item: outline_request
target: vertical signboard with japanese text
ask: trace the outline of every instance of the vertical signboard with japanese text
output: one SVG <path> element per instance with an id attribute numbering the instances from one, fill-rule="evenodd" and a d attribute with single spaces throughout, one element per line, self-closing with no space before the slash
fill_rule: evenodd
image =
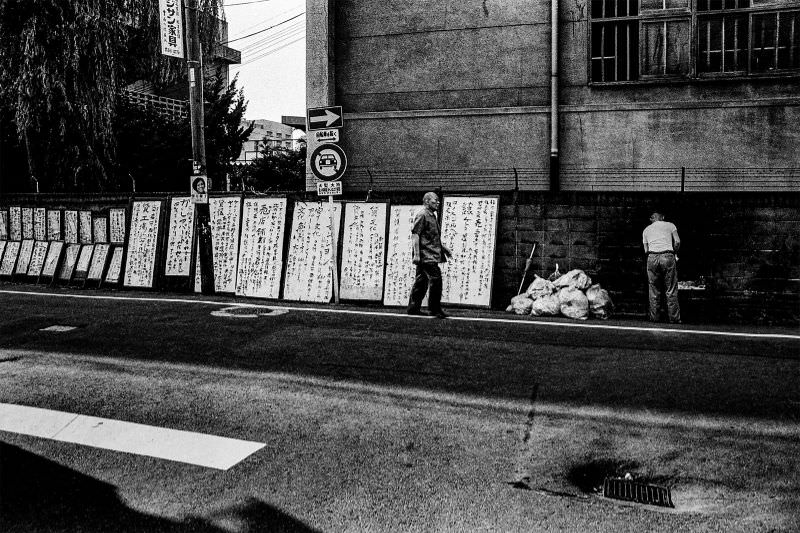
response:
<path id="1" fill-rule="evenodd" d="M 179 58 L 184 58 L 183 39 L 183 29 L 182 14 L 181 10 L 182 4 L 181 0 L 159 0 L 161 47 L 162 54 Z"/>

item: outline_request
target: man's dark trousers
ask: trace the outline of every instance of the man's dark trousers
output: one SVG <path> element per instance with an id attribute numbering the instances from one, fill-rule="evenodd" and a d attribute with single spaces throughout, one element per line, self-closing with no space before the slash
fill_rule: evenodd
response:
<path id="1" fill-rule="evenodd" d="M 408 308 L 409 313 L 419 312 L 426 291 L 428 291 L 428 309 L 431 314 L 441 313 L 442 279 L 441 269 L 437 263 L 418 263 L 416 267 L 416 274 L 409 301 Z"/>

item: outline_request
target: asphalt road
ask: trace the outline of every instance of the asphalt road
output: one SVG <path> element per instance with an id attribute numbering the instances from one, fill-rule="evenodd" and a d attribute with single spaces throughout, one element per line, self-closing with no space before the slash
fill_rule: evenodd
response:
<path id="1" fill-rule="evenodd" d="M 656 329 L 634 321 L 586 322 L 536 320 L 497 313 L 456 310 L 452 321 L 404 316 L 398 312 L 352 306 L 291 306 L 284 313 L 230 308 L 235 298 L 203 299 L 141 293 L 69 292 L 26 294 L 4 285 L 0 301 L 0 403 L 44 408 L 264 443 L 265 447 L 226 472 L 0 431 L 0 528 L 4 531 L 354 531 L 796 531 L 800 489 L 800 338 L 797 331 L 721 327 L 708 331 L 686 326 Z M 603 476 L 628 473 L 640 480 L 671 486 L 676 509 L 664 512 L 649 506 L 617 504 L 594 493 Z M 52 325 L 76 326 L 68 332 L 41 331 Z M 523 479 L 528 490 L 514 488 L 508 481 Z"/>

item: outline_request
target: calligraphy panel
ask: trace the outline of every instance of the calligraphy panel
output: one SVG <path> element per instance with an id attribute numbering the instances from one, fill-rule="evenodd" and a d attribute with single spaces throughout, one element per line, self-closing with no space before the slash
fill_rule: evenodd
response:
<path id="1" fill-rule="evenodd" d="M 102 277 L 108 257 L 110 246 L 108 243 L 95 244 L 95 249 L 91 259 L 91 264 L 87 275 L 87 279 L 93 281 L 101 281 Z"/>
<path id="2" fill-rule="evenodd" d="M 47 234 L 48 240 L 55 241 L 61 239 L 61 214 L 60 210 L 47 210 Z"/>
<path id="3" fill-rule="evenodd" d="M 22 240 L 21 211 L 21 207 L 13 206 L 9 208 L 9 240 L 20 241 Z"/>
<path id="4" fill-rule="evenodd" d="M 387 203 L 347 203 L 345 207 L 345 216 L 342 251 L 340 287 L 340 297 L 344 299 L 381 301 L 383 294 L 386 230 Z"/>
<path id="5" fill-rule="evenodd" d="M 283 248 L 287 203 L 285 198 L 249 198 L 244 200 L 243 209 L 241 238 L 236 280 L 236 295 L 278 299 L 279 296 L 281 277 L 283 266 Z"/>
<path id="6" fill-rule="evenodd" d="M 4 241 L 9 239 L 8 222 L 8 212 L 4 209 L 0 209 L 0 241 Z"/>
<path id="7" fill-rule="evenodd" d="M 44 240 L 35 242 L 27 273 L 27 277 L 38 277 L 42 272 L 47 253 L 49 242 Z"/>
<path id="8" fill-rule="evenodd" d="M 109 210 L 109 234 L 110 242 L 116 244 L 123 244 L 125 241 L 126 232 L 125 231 L 126 221 L 125 216 L 126 216 L 124 208 L 114 208 Z"/>
<path id="9" fill-rule="evenodd" d="M 330 301 L 333 289 L 332 282 L 331 260 L 332 254 L 331 223 L 329 205 L 319 202 L 297 202 L 295 206 L 287 260 L 284 287 L 284 299 L 301 301 L 324 302 Z M 341 203 L 334 203 L 334 225 L 338 239 L 338 231 L 341 220 Z"/>
<path id="10" fill-rule="evenodd" d="M 98 217 L 93 220 L 93 227 L 94 243 L 108 243 L 108 219 L 105 217 Z"/>
<path id="11" fill-rule="evenodd" d="M 237 196 L 215 197 L 209 198 L 210 222 L 212 237 L 215 287 L 215 292 L 223 292 L 236 293 L 236 278 L 241 217 L 241 197 Z M 195 286 L 199 292 L 200 268 L 196 268 Z"/>
<path id="12" fill-rule="evenodd" d="M 31 239 L 26 239 L 22 241 L 19 255 L 14 273 L 18 275 L 26 275 L 27 271 L 33 252 L 35 240 Z"/>
<path id="13" fill-rule="evenodd" d="M 68 281 L 72 279 L 75 268 L 81 248 L 81 244 L 68 244 L 66 250 L 64 260 L 58 275 L 59 280 Z"/>
<path id="14" fill-rule="evenodd" d="M 75 244 L 79 242 L 78 229 L 78 212 L 68 210 L 64 212 L 64 239 L 67 244 Z"/>
<path id="15" fill-rule="evenodd" d="M 92 243 L 88 245 L 83 245 L 79 254 L 75 269 L 74 278 L 76 281 L 85 280 L 91 265 L 91 261 L 95 247 Z"/>
<path id="16" fill-rule="evenodd" d="M 0 265 L 0 275 L 5 276 L 12 276 L 15 268 L 21 245 L 21 241 L 8 241 Z"/>
<path id="17" fill-rule="evenodd" d="M 131 287 L 152 288 L 154 283 L 156 257 L 159 238 L 160 219 L 162 208 L 162 201 L 134 201 L 132 209 L 129 240 L 125 267 L 124 286 Z"/>
<path id="18" fill-rule="evenodd" d="M 124 252 L 124 246 L 116 246 L 113 250 L 110 262 L 106 274 L 105 281 L 106 283 L 115 284 L 119 283 L 123 260 Z"/>
<path id="19" fill-rule="evenodd" d="M 167 237 L 167 245 L 165 267 L 165 276 L 189 276 L 191 264 L 191 241 L 194 227 L 195 207 L 190 197 L 172 197 L 170 208 L 170 219 Z"/>
<path id="20" fill-rule="evenodd" d="M 92 211 L 79 211 L 79 238 L 81 244 L 88 244 L 92 243 Z"/>
<path id="21" fill-rule="evenodd" d="M 423 206 L 415 206 L 403 205 L 401 206 L 392 206 L 390 210 L 390 217 L 387 252 L 384 297 L 383 304 L 391 306 L 404 306 L 408 304 L 409 298 L 415 275 L 416 268 L 412 261 L 413 253 L 411 237 L 411 230 L 416 213 L 421 210 Z"/>
<path id="22" fill-rule="evenodd" d="M 33 212 L 33 208 L 23 207 L 21 212 L 22 220 L 22 239 L 34 239 Z"/>
<path id="23" fill-rule="evenodd" d="M 443 285 L 442 302 L 447 303 L 480 306 L 489 306 L 493 281 L 497 221 L 499 205 L 499 197 L 445 197 L 443 210 L 441 236 L 442 243 L 450 248 L 453 255 L 450 261 L 442 265 Z"/>
<path id="24" fill-rule="evenodd" d="M 45 241 L 47 237 L 47 229 L 46 225 L 47 221 L 46 216 L 46 208 L 35 208 L 33 214 L 33 223 L 34 239 L 38 241 Z"/>
<path id="25" fill-rule="evenodd" d="M 52 241 L 50 244 L 42 271 L 42 276 L 55 277 L 58 264 L 64 245 L 64 241 Z"/>

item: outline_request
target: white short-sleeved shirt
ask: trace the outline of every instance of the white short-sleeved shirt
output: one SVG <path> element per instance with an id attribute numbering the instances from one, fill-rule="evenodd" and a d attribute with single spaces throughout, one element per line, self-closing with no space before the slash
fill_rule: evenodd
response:
<path id="1" fill-rule="evenodd" d="M 648 252 L 669 252 L 674 251 L 672 237 L 672 233 L 677 231 L 676 227 L 673 223 L 664 221 L 655 221 L 645 228 L 642 235 L 642 242 L 648 246 Z"/>

